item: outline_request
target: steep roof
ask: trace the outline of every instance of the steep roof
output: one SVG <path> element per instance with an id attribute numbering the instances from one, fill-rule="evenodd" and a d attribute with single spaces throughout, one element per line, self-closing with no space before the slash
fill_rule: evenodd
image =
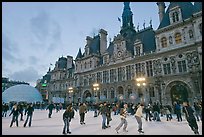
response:
<path id="1" fill-rule="evenodd" d="M 109 55 L 113 55 L 114 47 L 114 45 L 112 41 L 111 43 L 110 41 L 109 46 L 107 50 L 107 51 Z"/>
<path id="2" fill-rule="evenodd" d="M 167 10 L 166 11 L 162 20 L 158 28 L 159 29 L 160 29 L 169 25 L 170 25 L 169 13 L 170 9 L 176 6 L 179 6 L 181 9 L 182 19 L 184 20 L 190 17 L 192 16 L 190 15 L 192 15 L 194 11 L 194 7 L 192 3 L 190 2 L 170 2 L 170 5 L 169 5 Z"/>
<path id="3" fill-rule="evenodd" d="M 202 11 L 202 2 L 195 2 L 194 5 L 194 13 L 201 11 Z"/>
<path id="4" fill-rule="evenodd" d="M 155 37 L 155 33 L 152 27 L 151 26 L 137 33 L 136 34 L 136 39 L 142 40 L 141 41 L 143 45 L 143 51 L 144 53 L 148 53 L 155 50 L 156 48 Z"/>
<path id="5" fill-rule="evenodd" d="M 82 54 L 81 49 L 80 47 L 77 55 L 76 58 L 77 59 L 82 58 Z"/>
<path id="6" fill-rule="evenodd" d="M 96 37 L 95 35 L 90 45 L 90 49 L 89 53 L 92 54 L 94 53 L 97 54 L 100 52 L 100 37 L 98 34 Z"/>

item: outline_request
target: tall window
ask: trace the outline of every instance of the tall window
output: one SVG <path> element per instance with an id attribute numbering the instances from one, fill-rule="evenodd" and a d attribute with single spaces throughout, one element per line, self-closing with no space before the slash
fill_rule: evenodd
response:
<path id="1" fill-rule="evenodd" d="M 118 68 L 118 81 L 122 81 L 122 68 L 120 68 L 122 67 Z"/>
<path id="2" fill-rule="evenodd" d="M 141 50 L 140 46 L 136 46 L 135 49 L 136 47 L 135 51 L 136 49 L 136 55 L 139 56 L 140 54 L 140 48 Z"/>
<path id="3" fill-rule="evenodd" d="M 180 33 L 176 33 L 175 36 L 175 40 L 176 44 L 178 44 L 182 42 L 181 34 Z"/>
<path id="4" fill-rule="evenodd" d="M 103 71 L 103 83 L 107 83 L 108 81 L 108 71 Z"/>
<path id="5" fill-rule="evenodd" d="M 149 77 L 153 76 L 153 68 L 152 61 L 147 61 L 146 64 L 147 76 Z"/>
<path id="6" fill-rule="evenodd" d="M 85 65 L 84 67 L 86 70 L 86 67 L 87 63 L 85 61 Z"/>
<path id="7" fill-rule="evenodd" d="M 154 88 L 155 87 L 150 87 L 149 90 L 150 97 L 155 97 Z"/>
<path id="8" fill-rule="evenodd" d="M 141 76 L 141 63 L 137 63 L 139 64 L 135 64 L 135 66 L 136 76 L 139 77 Z"/>
<path id="9" fill-rule="evenodd" d="M 189 37 L 191 40 L 194 36 L 193 35 L 193 31 L 191 30 L 189 30 Z"/>
<path id="10" fill-rule="evenodd" d="M 102 77 L 101 74 L 102 76 L 101 72 L 97 72 L 97 82 L 100 83 L 102 82 Z"/>
<path id="11" fill-rule="evenodd" d="M 167 47 L 167 41 L 166 37 L 162 37 L 161 39 L 161 43 L 162 47 L 163 48 Z"/>
<path id="12" fill-rule="evenodd" d="M 202 34 L 202 23 L 200 23 L 199 25 L 199 29 L 201 36 Z"/>
<path id="13" fill-rule="evenodd" d="M 92 66 L 92 61 L 90 61 L 90 69 Z"/>
<path id="14" fill-rule="evenodd" d="M 171 72 L 170 63 L 166 63 L 168 64 L 163 64 L 164 74 L 171 74 Z"/>
<path id="15" fill-rule="evenodd" d="M 178 12 L 174 12 L 172 15 L 173 21 L 174 22 L 180 21 L 179 20 Z"/>
<path id="16" fill-rule="evenodd" d="M 115 95 L 114 93 L 114 89 L 111 89 L 111 99 L 113 99 Z"/>
<path id="17" fill-rule="evenodd" d="M 184 60 L 182 61 L 178 61 L 178 68 L 179 72 L 186 72 L 187 70 L 186 65 L 186 61 Z"/>
<path id="18" fill-rule="evenodd" d="M 110 82 L 114 82 L 115 81 L 116 73 L 116 69 L 111 69 L 110 72 Z"/>
<path id="19" fill-rule="evenodd" d="M 88 85 L 88 81 L 85 77 L 84 82 L 84 86 L 87 86 Z"/>
<path id="20" fill-rule="evenodd" d="M 108 90 L 104 89 L 104 95 L 106 98 L 107 100 L 107 91 Z"/>
<path id="21" fill-rule="evenodd" d="M 126 76 L 127 80 L 131 80 L 131 66 L 129 65 L 127 66 L 126 67 Z"/>

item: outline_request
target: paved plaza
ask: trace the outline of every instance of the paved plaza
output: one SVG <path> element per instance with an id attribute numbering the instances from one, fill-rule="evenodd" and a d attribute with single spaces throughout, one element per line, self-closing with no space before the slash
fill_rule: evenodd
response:
<path id="1" fill-rule="evenodd" d="M 48 118 L 48 111 L 44 110 L 40 110 L 36 109 L 34 112 L 33 118 L 32 125 L 31 127 L 23 127 L 24 121 L 20 121 L 19 122 L 19 127 L 16 127 L 16 126 L 15 122 L 11 128 L 9 127 L 11 120 L 11 116 L 3 117 L 2 120 L 2 134 L 5 135 L 62 135 L 63 123 L 62 117 L 63 113 L 66 110 L 61 110 L 60 112 L 56 113 L 56 111 L 53 111 L 53 113 L 52 118 Z M 118 115 L 112 115 L 111 127 L 106 129 L 102 129 L 102 116 L 100 115 L 97 117 L 93 117 L 94 112 L 90 110 L 87 114 L 86 112 L 85 121 L 86 125 L 80 125 L 79 122 L 79 115 L 78 110 L 75 114 L 75 115 L 74 119 L 72 119 L 70 128 L 72 133 L 71 135 L 117 135 L 116 131 L 115 133 L 115 128 L 119 125 L 120 121 L 120 116 Z M 177 122 L 176 117 L 177 116 L 173 115 L 173 120 L 171 121 L 166 121 L 166 117 L 161 117 L 161 122 L 151 121 L 145 121 L 144 117 L 142 120 L 143 122 L 143 128 L 146 136 L 147 135 L 194 135 L 187 123 L 187 122 L 183 116 L 183 122 Z M 130 115 L 127 118 L 128 123 L 128 127 L 127 128 L 128 132 L 124 133 L 121 128 L 118 135 L 140 135 L 137 131 L 138 125 L 134 116 Z M 199 130 L 200 135 L 202 135 L 202 121 L 198 122 Z M 24 114 L 24 120 L 26 118 Z M 8 115 L 11 112 L 9 111 Z"/>

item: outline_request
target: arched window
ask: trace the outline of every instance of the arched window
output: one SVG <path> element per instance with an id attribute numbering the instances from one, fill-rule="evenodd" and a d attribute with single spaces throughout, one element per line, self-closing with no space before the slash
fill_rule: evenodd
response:
<path id="1" fill-rule="evenodd" d="M 172 36 L 169 36 L 169 43 L 170 45 L 174 43 L 173 42 Z"/>
<path id="2" fill-rule="evenodd" d="M 176 44 L 178 44 L 182 42 L 181 34 L 180 33 L 176 33 L 175 36 L 175 40 Z"/>
<path id="3" fill-rule="evenodd" d="M 189 37 L 191 40 L 194 36 L 193 35 L 193 31 L 191 30 L 189 30 Z"/>
<path id="4" fill-rule="evenodd" d="M 167 41 L 166 37 L 162 37 L 164 38 L 161 38 L 161 42 L 162 48 L 168 47 L 167 46 Z"/>
<path id="5" fill-rule="evenodd" d="M 172 15 L 173 21 L 174 22 L 180 21 L 179 20 L 178 12 L 174 12 Z"/>

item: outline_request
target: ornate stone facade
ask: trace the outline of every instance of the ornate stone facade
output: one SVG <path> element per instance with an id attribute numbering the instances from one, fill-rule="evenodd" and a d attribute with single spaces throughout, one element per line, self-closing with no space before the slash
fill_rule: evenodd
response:
<path id="1" fill-rule="evenodd" d="M 129 2 L 124 2 L 124 7 L 122 17 L 122 26 L 120 32 L 108 45 L 107 40 L 108 31 L 101 29 L 98 35 L 92 38 L 87 35 L 87 42 L 85 46 L 85 51 L 82 55 L 80 48 L 75 60 L 69 57 L 65 58 L 62 57 L 56 64 L 55 69 L 51 71 L 51 80 L 49 84 L 49 99 L 51 102 L 53 97 L 62 97 L 66 102 L 73 101 L 75 102 L 80 101 L 91 101 L 91 102 L 108 100 L 112 102 L 120 100 L 137 103 L 143 98 L 146 103 L 158 101 L 163 104 L 170 104 L 177 100 L 181 102 L 185 100 L 192 102 L 196 99 L 202 99 L 202 44 L 202 27 L 202 5 L 200 8 L 200 3 L 180 2 L 171 2 L 165 13 L 160 11 L 159 16 L 161 21 L 157 30 L 153 30 L 151 25 L 141 30 L 135 30 L 132 17 L 133 15 L 130 8 Z M 146 86 L 138 87 L 135 79 L 139 77 L 146 77 Z M 159 9 L 165 9 L 165 4 L 159 1 L 158 5 Z M 93 83 L 99 83 L 99 90 L 93 90 Z M 73 87 L 73 92 L 69 93 L 68 87 Z M 189 9 L 185 9 L 187 5 Z M 178 17 L 174 16 L 178 13 Z"/>

